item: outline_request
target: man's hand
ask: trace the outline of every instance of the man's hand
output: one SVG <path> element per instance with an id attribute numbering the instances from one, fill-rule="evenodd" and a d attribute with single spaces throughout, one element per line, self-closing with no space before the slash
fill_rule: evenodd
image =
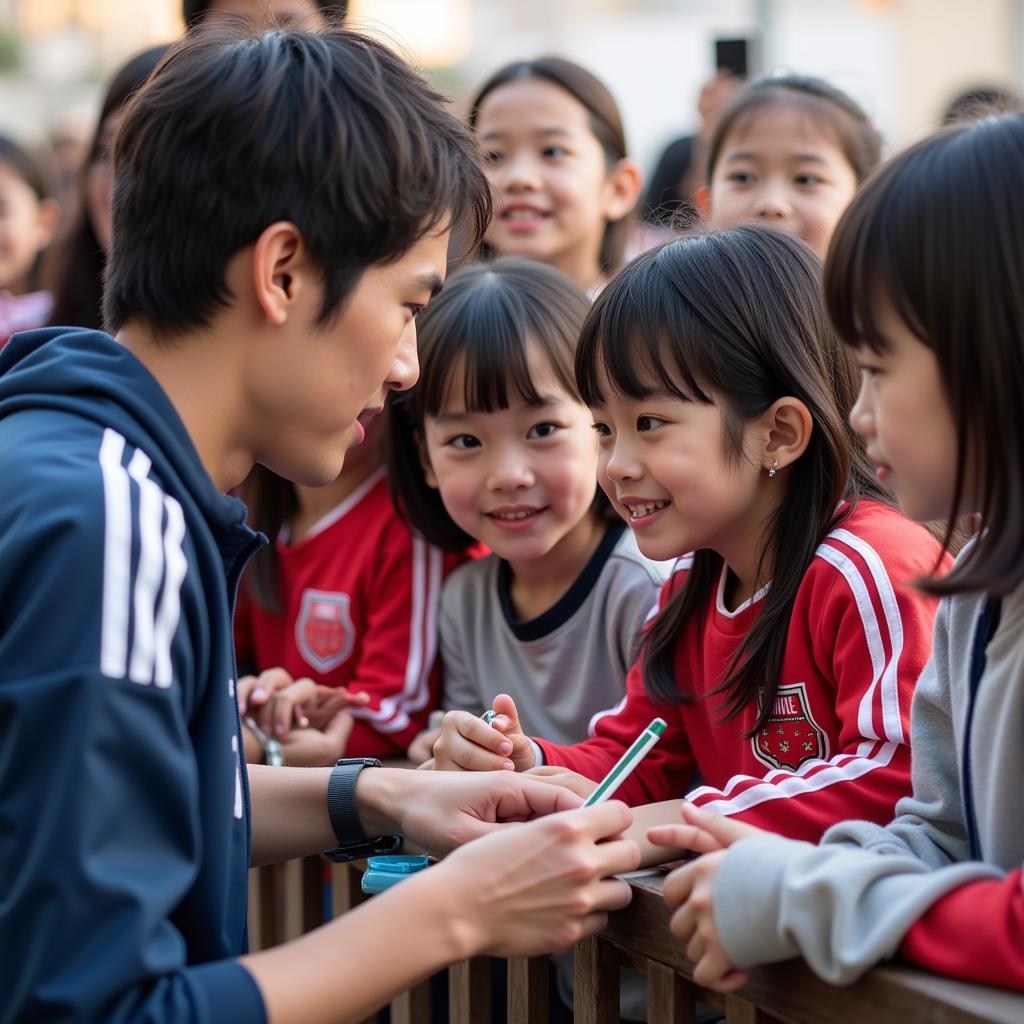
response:
<path id="1" fill-rule="evenodd" d="M 565 951 L 584 938 L 606 927 L 608 911 L 626 907 L 632 895 L 628 884 L 611 876 L 636 869 L 640 853 L 636 843 L 618 837 L 631 821 L 629 810 L 619 802 L 608 802 L 595 807 L 556 814 L 526 824 L 511 826 L 464 846 L 430 871 L 450 875 L 459 897 L 457 914 L 465 914 L 471 937 L 468 944 L 471 954 L 517 957 Z M 519 805 L 517 796 L 506 809 L 533 807 L 534 790 L 547 790 L 550 797 L 569 798 L 568 791 L 532 782 L 526 804 Z M 507 782 L 518 782 L 515 776 L 505 775 Z"/>
<path id="2" fill-rule="evenodd" d="M 495 771 L 524 771 L 534 766 L 535 760 L 533 745 L 523 732 L 519 722 L 516 706 L 510 696 L 502 694 L 495 698 L 492 708 L 497 714 L 491 725 L 465 711 L 451 711 L 445 716 L 440 735 L 433 745 L 433 766 L 434 770 Z"/>

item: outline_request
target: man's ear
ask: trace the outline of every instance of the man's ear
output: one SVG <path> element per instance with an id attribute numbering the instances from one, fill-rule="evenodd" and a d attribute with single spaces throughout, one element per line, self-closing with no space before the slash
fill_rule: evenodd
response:
<path id="1" fill-rule="evenodd" d="M 255 299 L 267 321 L 274 326 L 283 326 L 298 303 L 305 300 L 307 290 L 312 284 L 306 247 L 299 229 L 291 222 L 281 221 L 272 224 L 262 231 L 253 246 L 252 269 L 252 282 Z"/>
<path id="2" fill-rule="evenodd" d="M 813 432 L 813 419 L 807 407 L 800 399 L 790 396 L 785 396 L 775 401 L 759 420 L 765 440 L 760 456 L 765 470 L 773 468 L 780 470 L 792 464 L 805 453 Z"/>
<path id="3" fill-rule="evenodd" d="M 608 189 L 604 207 L 605 218 L 610 221 L 620 220 L 632 211 L 639 199 L 643 184 L 642 172 L 637 164 L 629 159 L 620 159 L 610 171 L 607 180 Z"/>
<path id="4" fill-rule="evenodd" d="M 710 188 L 706 183 L 697 188 L 693 195 L 693 199 L 704 221 L 709 220 L 711 206 L 710 201 Z"/>
<path id="5" fill-rule="evenodd" d="M 428 486 L 436 490 L 439 485 L 430 460 L 425 440 L 421 432 L 417 430 L 414 433 L 414 441 L 416 445 L 420 463 L 424 473 L 424 479 Z"/>

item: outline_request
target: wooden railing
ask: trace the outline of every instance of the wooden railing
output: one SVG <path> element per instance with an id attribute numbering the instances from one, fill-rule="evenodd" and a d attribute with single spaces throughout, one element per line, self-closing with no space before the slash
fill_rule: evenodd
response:
<path id="1" fill-rule="evenodd" d="M 612 915 L 604 933 L 581 943 L 576 949 L 574 1018 L 577 1024 L 617 1024 L 619 965 L 647 976 L 649 1024 L 694 1024 L 698 1003 L 719 1008 L 728 1024 L 847 1024 L 851 1022 L 890 1024 L 1024 1024 L 1024 996 L 962 983 L 903 967 L 876 968 L 850 987 L 833 987 L 820 980 L 799 960 L 751 971 L 749 982 L 739 992 L 723 997 L 699 988 L 692 981 L 691 967 L 668 928 L 669 912 L 661 897 L 662 875 L 654 873 L 630 879 L 635 895 L 629 907 Z M 288 940 L 322 923 L 325 916 L 325 878 L 330 878 L 330 916 L 336 916 L 364 899 L 359 888 L 361 865 L 329 865 L 319 857 L 250 872 L 250 931 L 253 950 Z M 508 1024 L 547 1024 L 549 969 L 546 958 L 508 962 Z M 457 964 L 449 970 L 449 1024 L 491 1024 L 490 973 L 486 960 Z M 432 1020 L 429 982 L 398 997 L 391 1005 L 392 1024 L 442 1024 Z"/>

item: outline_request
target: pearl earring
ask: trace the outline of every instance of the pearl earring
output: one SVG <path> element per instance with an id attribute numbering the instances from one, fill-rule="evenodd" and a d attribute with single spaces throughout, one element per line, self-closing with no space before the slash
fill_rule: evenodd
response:
<path id="1" fill-rule="evenodd" d="M 769 478 L 773 478 L 776 476 L 778 464 L 778 460 L 776 458 L 772 463 L 772 464 L 768 471 Z"/>

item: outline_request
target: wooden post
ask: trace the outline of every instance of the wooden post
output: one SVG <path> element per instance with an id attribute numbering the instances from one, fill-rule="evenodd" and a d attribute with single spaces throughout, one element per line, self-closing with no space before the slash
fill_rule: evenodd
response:
<path id="1" fill-rule="evenodd" d="M 696 1024 L 696 989 L 674 970 L 655 961 L 647 961 L 647 975 L 648 1021 L 652 1024 Z"/>
<path id="2" fill-rule="evenodd" d="M 611 944 L 595 936 L 583 940 L 575 949 L 574 1020 L 577 1024 L 619 1024 L 619 980 L 618 959 Z"/>
<path id="3" fill-rule="evenodd" d="M 450 1024 L 490 1024 L 491 1019 L 490 994 L 490 965 L 487 958 L 479 957 L 453 965 L 449 969 L 449 978 Z"/>
<path id="4" fill-rule="evenodd" d="M 547 1024 L 549 1015 L 550 962 L 545 956 L 526 959 L 509 959 L 507 978 L 508 985 L 507 1012 L 508 1024 Z"/>
<path id="5" fill-rule="evenodd" d="M 396 997 L 390 1005 L 390 1017 L 392 1024 L 431 1024 L 431 986 L 430 979 Z"/>

